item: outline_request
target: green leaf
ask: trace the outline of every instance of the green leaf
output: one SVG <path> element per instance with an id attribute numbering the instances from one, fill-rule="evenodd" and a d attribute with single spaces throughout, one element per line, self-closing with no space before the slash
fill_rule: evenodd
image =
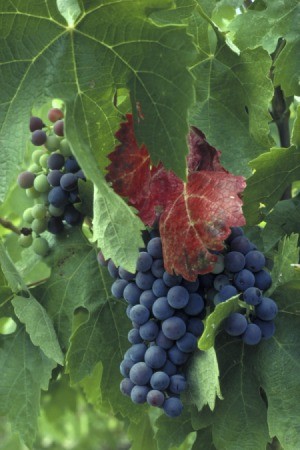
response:
<path id="1" fill-rule="evenodd" d="M 239 338 L 233 338 L 223 333 L 218 340 L 217 345 L 217 354 L 220 368 L 221 378 L 221 387 L 224 400 L 218 403 L 214 413 L 213 432 L 213 442 L 218 450 L 254 450 L 265 450 L 269 437 L 267 422 L 267 408 L 261 397 L 259 392 L 260 384 L 256 372 L 256 359 L 257 349 L 249 346 L 245 346 Z"/>
<path id="2" fill-rule="evenodd" d="M 16 293 L 22 289 L 28 292 L 28 290 L 22 278 L 18 272 L 14 264 L 8 254 L 2 242 L 0 242 L 0 261 L 2 272 L 6 280 L 9 287 L 12 291 Z"/>
<path id="3" fill-rule="evenodd" d="M 78 4 L 78 0 L 57 0 L 57 5 L 58 9 L 61 14 L 66 20 L 68 24 L 69 27 L 73 27 L 76 20 L 79 16 L 81 14 L 81 10 L 79 5 Z"/>
<path id="4" fill-rule="evenodd" d="M 239 296 L 235 296 L 225 302 L 220 303 L 216 306 L 214 310 L 207 318 L 205 322 L 205 328 L 203 333 L 198 343 L 199 350 L 208 350 L 214 346 L 214 342 L 217 334 L 218 334 L 220 325 L 227 316 L 231 313 L 240 310 L 239 301 Z"/>
<path id="5" fill-rule="evenodd" d="M 286 148 L 272 148 L 270 152 L 261 155 L 250 163 L 252 169 L 255 169 L 255 173 L 247 180 L 247 186 L 244 192 L 244 212 L 248 225 L 253 225 L 259 223 L 262 219 L 262 211 L 265 212 L 269 211 L 281 197 L 286 188 L 294 181 L 300 179 L 300 163 L 299 165 L 300 150 L 293 146 Z"/>
<path id="6" fill-rule="evenodd" d="M 212 435 L 212 431 L 211 427 L 207 427 L 207 428 L 197 432 L 197 437 L 193 447 L 192 446 L 192 450 L 218 450 L 215 446 L 213 442 Z"/>
<path id="7" fill-rule="evenodd" d="M 158 450 L 163 450 L 168 449 L 172 447 L 179 448 L 186 438 L 188 434 L 194 431 L 191 425 L 191 421 L 190 412 L 184 409 L 182 413 L 179 417 L 171 418 L 165 415 L 160 416 L 155 423 L 157 430 L 155 437 L 158 446 Z"/>
<path id="8" fill-rule="evenodd" d="M 16 316 L 25 325 L 27 333 L 28 333 L 33 344 L 41 348 L 41 349 L 49 359 L 52 359 L 63 366 L 64 357 L 60 348 L 55 331 L 53 327 L 53 324 L 46 311 L 33 297 L 26 298 L 16 295 L 12 302 Z"/>
<path id="9" fill-rule="evenodd" d="M 129 450 L 157 450 L 157 446 L 156 442 L 154 438 L 154 432 L 149 419 L 148 415 L 144 414 L 139 422 L 135 423 L 131 423 L 128 429 L 128 436 L 132 444 Z"/>
<path id="10" fill-rule="evenodd" d="M 300 61 L 299 57 L 300 51 L 300 39 L 292 43 L 288 42 L 275 60 L 274 81 L 274 86 L 280 86 L 286 96 L 300 95 Z M 300 20 L 300 13 L 299 18 Z"/>
<path id="11" fill-rule="evenodd" d="M 11 423 L 13 432 L 18 432 L 26 444 L 31 448 L 36 434 L 40 402 L 41 389 L 46 390 L 53 369 L 57 364 L 53 361 L 48 359 L 40 349 L 32 344 L 23 327 L 11 336 L 1 336 L 0 345 L 0 369 L 1 373 L 0 382 L 0 415 L 7 415 Z"/>
<path id="12" fill-rule="evenodd" d="M 291 140 L 291 141 L 295 146 L 300 147 L 300 105 L 298 105 L 297 110 L 297 115 L 293 125 Z"/>
<path id="13" fill-rule="evenodd" d="M 213 412 L 217 395 L 221 400 L 222 398 L 219 382 L 219 370 L 216 355 L 214 348 L 210 348 L 207 352 L 202 352 L 198 351 L 194 353 L 188 366 L 186 372 L 188 387 L 187 395 L 190 401 L 196 406 L 199 411 L 207 404 Z"/>

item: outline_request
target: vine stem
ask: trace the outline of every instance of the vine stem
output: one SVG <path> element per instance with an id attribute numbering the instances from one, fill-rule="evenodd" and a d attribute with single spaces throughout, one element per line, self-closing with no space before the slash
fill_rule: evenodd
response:
<path id="1" fill-rule="evenodd" d="M 1 225 L 5 228 L 9 229 L 10 230 L 20 236 L 21 232 L 17 227 L 13 225 L 13 223 L 6 219 L 0 217 L 0 225 Z"/>

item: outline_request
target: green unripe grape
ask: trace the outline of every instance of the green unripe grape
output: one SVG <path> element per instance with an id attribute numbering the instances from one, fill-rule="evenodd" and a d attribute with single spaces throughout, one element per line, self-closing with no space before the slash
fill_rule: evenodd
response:
<path id="1" fill-rule="evenodd" d="M 48 168 L 47 161 L 48 163 L 49 154 L 47 153 L 43 155 L 40 158 L 39 162 L 42 167 L 42 168 L 46 169 Z"/>
<path id="2" fill-rule="evenodd" d="M 48 137 L 47 135 L 47 140 L 45 144 L 45 147 L 50 151 L 55 151 L 59 149 L 60 147 L 60 138 L 55 135 L 49 135 Z"/>
<path id="3" fill-rule="evenodd" d="M 51 216 L 58 217 L 62 216 L 64 212 L 64 208 L 60 208 L 56 207 L 51 204 L 49 206 L 49 214 L 50 212 Z"/>
<path id="4" fill-rule="evenodd" d="M 39 166 L 39 159 L 40 159 L 42 155 L 46 153 L 46 150 L 38 149 L 40 150 L 35 150 L 32 154 L 31 158 L 33 162 L 34 163 Z"/>
<path id="5" fill-rule="evenodd" d="M 32 230 L 36 233 L 39 234 L 43 233 L 47 228 L 47 219 L 43 218 L 44 219 L 34 219 L 31 225 Z"/>
<path id="6" fill-rule="evenodd" d="M 26 189 L 26 196 L 29 198 L 34 199 L 39 197 L 40 196 L 40 192 L 39 192 L 33 187 L 31 188 Z"/>
<path id="7" fill-rule="evenodd" d="M 41 174 L 37 176 L 34 181 L 34 187 L 38 192 L 43 193 L 48 192 L 50 188 L 49 181 L 48 183 L 47 177 L 45 174 Z"/>
<path id="8" fill-rule="evenodd" d="M 41 170 L 41 166 L 35 163 L 34 163 L 30 165 L 28 169 L 29 170 L 34 173 L 35 173 L 35 174 L 40 172 Z"/>
<path id="9" fill-rule="evenodd" d="M 21 234 L 18 239 L 18 241 L 19 245 L 25 248 L 27 248 L 31 246 L 33 241 L 32 235 L 31 234 L 26 236 L 22 234 Z"/>
<path id="10" fill-rule="evenodd" d="M 62 139 L 60 143 L 60 148 L 61 152 L 65 157 L 72 156 L 72 154 L 70 146 L 67 140 L 68 139 Z"/>
<path id="11" fill-rule="evenodd" d="M 43 204 L 36 204 L 32 209 L 32 215 L 34 219 L 42 219 L 46 216 L 47 212 L 47 207 Z"/>
<path id="12" fill-rule="evenodd" d="M 24 210 L 23 215 L 23 220 L 28 223 L 30 224 L 33 220 L 34 218 L 32 214 L 32 208 L 26 208 L 28 209 Z"/>
<path id="13" fill-rule="evenodd" d="M 38 255 L 41 256 L 46 256 L 50 249 L 49 246 L 48 241 L 44 238 L 40 237 L 36 237 L 33 241 L 32 246 L 33 251 Z"/>

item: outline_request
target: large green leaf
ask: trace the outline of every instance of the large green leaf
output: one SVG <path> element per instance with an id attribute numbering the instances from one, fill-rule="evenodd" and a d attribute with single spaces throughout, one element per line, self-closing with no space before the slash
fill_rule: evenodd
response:
<path id="1" fill-rule="evenodd" d="M 7 415 L 12 425 L 12 430 L 19 433 L 24 441 L 30 448 L 34 440 L 37 428 L 37 421 L 39 413 L 41 388 L 46 391 L 52 370 L 56 366 L 55 362 L 47 358 L 39 348 L 33 345 L 23 327 L 11 336 L 0 337 L 0 368 L 1 372 L 0 383 L 0 415 Z"/>
<path id="2" fill-rule="evenodd" d="M 154 438 L 154 432 L 148 415 L 144 414 L 141 419 L 138 423 L 131 423 L 128 429 L 128 438 L 132 441 L 131 450 L 157 450 L 157 444 Z"/>
<path id="3" fill-rule="evenodd" d="M 186 438 L 188 434 L 194 431 L 191 424 L 191 416 L 188 410 L 184 409 L 182 413 L 179 417 L 171 418 L 165 415 L 161 415 L 155 423 L 157 430 L 155 437 L 157 441 L 158 450 L 163 450 L 168 449 L 174 447 L 179 448 Z"/>
<path id="4" fill-rule="evenodd" d="M 204 429 L 199 431 L 198 431 L 196 440 L 193 447 L 192 446 L 192 450 L 217 450 L 213 442 L 212 435 L 212 431 L 211 427 L 208 427 Z"/>

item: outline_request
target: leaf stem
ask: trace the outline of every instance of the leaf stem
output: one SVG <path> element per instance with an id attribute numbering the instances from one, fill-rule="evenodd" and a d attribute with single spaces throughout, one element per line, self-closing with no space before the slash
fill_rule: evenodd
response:
<path id="1" fill-rule="evenodd" d="M 22 234 L 21 233 L 20 229 L 13 225 L 13 223 L 6 219 L 0 217 L 0 225 L 1 225 L 5 228 L 9 229 L 10 230 L 18 235 Z"/>

